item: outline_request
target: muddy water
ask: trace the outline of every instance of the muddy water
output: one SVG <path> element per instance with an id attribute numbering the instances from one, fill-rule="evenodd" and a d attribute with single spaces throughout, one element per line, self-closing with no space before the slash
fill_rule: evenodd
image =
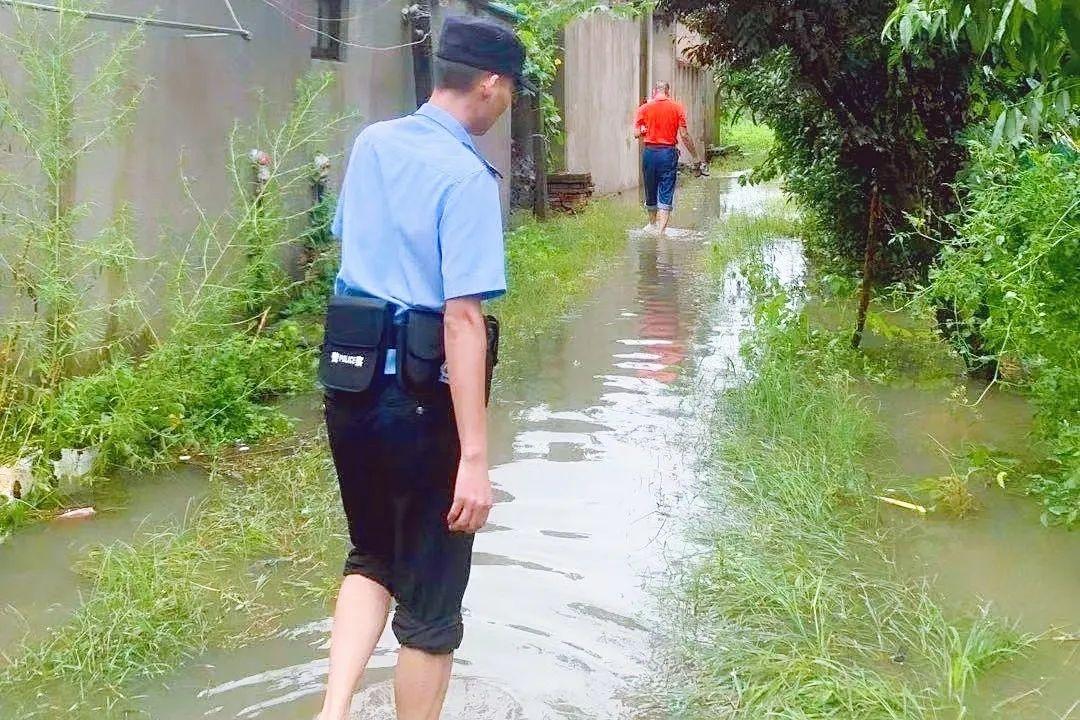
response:
<path id="1" fill-rule="evenodd" d="M 143 528 L 152 528 L 169 519 L 180 517 L 199 499 L 206 487 L 205 474 L 195 467 L 182 467 L 166 474 L 134 481 L 130 478 L 119 478 L 100 485 L 84 499 L 99 512 L 93 520 L 55 521 L 32 526 L 15 533 L 0 545 L 0 653 L 10 650 L 20 640 L 29 640 L 68 618 L 78 602 L 81 583 L 76 567 L 89 547 L 118 539 L 129 540 Z"/>
<path id="2" fill-rule="evenodd" d="M 903 510 L 885 513 L 898 535 L 897 560 L 908 575 L 932 577 L 935 591 L 958 606 L 989 605 L 994 613 L 1014 621 L 1019 631 L 1048 636 L 1029 651 L 1028 656 L 988 673 L 974 695 L 971 711 L 976 718 L 1044 719 L 1080 718 L 1080 640 L 1080 623 L 1080 533 L 1041 527 L 1035 503 L 979 481 L 971 482 L 977 510 L 961 520 L 934 515 L 914 521 Z M 960 403 L 948 399 L 948 389 L 880 388 L 872 391 L 892 443 L 880 467 L 902 484 L 912 480 L 965 471 L 966 461 L 949 457 L 975 445 L 1023 455 L 1031 425 L 1031 412 L 1023 397 L 970 382 Z"/>
<path id="3" fill-rule="evenodd" d="M 735 348 L 741 315 L 726 308 L 721 318 L 695 294 L 703 234 L 689 234 L 670 241 L 633 235 L 603 285 L 558 334 L 528 348 L 529 377 L 504 389 L 492 411 L 493 478 L 497 501 L 490 527 L 477 538 L 470 586 L 465 599 L 466 638 L 456 657 L 455 683 L 445 717 L 469 718 L 619 718 L 631 716 L 630 689 L 652 655 L 655 609 L 650 584 L 665 571 L 677 524 L 670 517 L 671 498 L 689 476 L 692 459 L 678 439 L 689 420 L 687 370 Z M 148 687 L 141 705 L 155 720 L 220 717 L 307 718 L 317 710 L 325 677 L 329 622 L 322 607 L 299 610 L 281 635 L 237 651 L 210 653 L 197 659 L 163 685 Z M 731 195 L 722 192 L 728 181 L 716 179 L 705 193 L 686 193 L 687 211 L 679 215 L 680 226 L 697 226 L 727 208 L 753 204 L 761 192 L 734 186 Z M 365 682 L 363 717 L 391 718 L 386 684 L 395 661 L 396 642 L 388 630 L 380 642 Z M 723 369 L 729 364 L 714 358 L 710 366 Z M 696 331 L 705 319 L 705 343 Z"/>
<path id="4" fill-rule="evenodd" d="M 465 602 L 467 627 L 445 720 L 580 718 L 634 717 L 632 691 L 656 648 L 654 587 L 663 584 L 670 560 L 686 555 L 678 535 L 682 490 L 692 477 L 701 402 L 739 374 L 738 337 L 747 327 L 746 298 L 737 276 L 727 276 L 719 296 L 704 292 L 696 274 L 703 237 L 690 234 L 663 241 L 633 235 L 604 284 L 560 331 L 528 348 L 527 379 L 504 388 L 492 410 L 492 452 L 497 500 L 491 526 L 477 539 L 473 578 Z M 965 521 L 913 520 L 899 512 L 891 516 L 904 541 L 897 547 L 900 566 L 913 575 L 930 574 L 945 596 L 963 605 L 983 597 L 1034 633 L 1055 624 L 1075 628 L 1080 587 L 1080 536 L 1040 529 L 1027 502 L 989 491 L 981 497 L 983 511 Z M 279 635 L 238 650 L 205 653 L 165 680 L 139 688 L 138 708 L 156 720 L 210 718 L 310 718 L 316 711 L 325 677 L 329 624 L 323 606 L 296 609 Z M 11 647 L 14 637 L 63 620 L 78 601 L 79 582 L 70 568 L 87 544 L 131 538 L 143 521 L 179 515 L 204 484 L 196 472 L 144 483 L 114 502 L 127 510 L 103 514 L 91 523 L 30 528 L 0 546 L 0 587 L 11 612 L 0 616 L 0 651 Z M 942 392 L 895 389 L 874 391 L 894 444 L 881 459 L 883 473 L 898 480 L 943 473 L 948 469 L 930 436 L 950 448 L 972 440 L 1020 450 L 1030 416 L 1022 399 L 992 393 L 975 414 L 949 408 Z M 1067 717 L 1080 677 L 1068 643 L 1043 643 L 1028 659 L 989 679 L 971 717 L 1038 719 Z M 759 208 L 776 193 L 717 179 L 685 197 L 678 225 L 703 228 L 710 217 Z M 397 646 L 389 632 L 382 639 L 365 682 L 361 718 L 391 718 L 388 688 Z M 788 282 L 800 274 L 803 263 L 795 243 L 776 243 L 765 258 Z M 289 408 L 309 421 L 318 415 L 317 398 L 299 398 Z"/>

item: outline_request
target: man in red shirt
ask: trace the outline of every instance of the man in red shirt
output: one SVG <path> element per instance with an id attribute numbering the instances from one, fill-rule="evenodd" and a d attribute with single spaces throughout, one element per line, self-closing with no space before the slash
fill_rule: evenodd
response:
<path id="1" fill-rule="evenodd" d="M 679 154 L 677 147 L 680 137 L 696 161 L 698 153 L 687 128 L 686 112 L 682 105 L 670 97 L 670 85 L 666 82 L 659 82 L 655 84 L 653 98 L 639 107 L 635 115 L 634 128 L 634 137 L 643 139 L 644 145 L 642 160 L 645 189 L 645 204 L 649 219 L 649 231 L 656 230 L 661 237 L 665 234 L 673 204 Z"/>

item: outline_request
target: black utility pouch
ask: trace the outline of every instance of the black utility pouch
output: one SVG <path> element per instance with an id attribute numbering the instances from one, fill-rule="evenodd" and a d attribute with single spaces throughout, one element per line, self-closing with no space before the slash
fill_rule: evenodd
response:
<path id="1" fill-rule="evenodd" d="M 407 313 L 406 322 L 398 328 L 397 339 L 397 360 L 396 369 L 399 381 L 405 390 L 417 396 L 428 396 L 437 390 L 445 361 L 443 334 L 443 314 L 439 312 L 411 309 Z"/>
<path id="2" fill-rule="evenodd" d="M 369 388 L 376 373 L 385 363 L 386 335 L 392 310 L 390 304 L 383 300 L 335 295 L 330 298 L 325 323 L 325 332 L 318 373 L 319 382 L 328 389 L 350 392 L 363 392 Z"/>
<path id="3" fill-rule="evenodd" d="M 440 387 L 445 359 L 443 313 L 420 310 L 409 310 L 405 324 L 398 328 L 397 372 L 399 381 L 404 389 L 420 397 L 430 395 Z M 485 402 L 489 400 L 494 367 L 498 362 L 498 354 L 500 329 L 498 319 L 490 315 L 485 315 L 485 323 L 487 340 Z"/>

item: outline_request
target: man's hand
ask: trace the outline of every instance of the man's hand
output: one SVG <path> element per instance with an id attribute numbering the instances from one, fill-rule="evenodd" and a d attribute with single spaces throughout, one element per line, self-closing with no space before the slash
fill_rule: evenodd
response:
<path id="1" fill-rule="evenodd" d="M 459 464 L 455 486 L 453 503 L 447 518 L 449 529 L 454 532 L 475 533 L 486 524 L 493 502 L 493 498 L 486 460 L 462 458 Z"/>
<path id="2" fill-rule="evenodd" d="M 487 330 L 479 299 L 466 297 L 447 300 L 444 316 L 445 343 L 448 375 L 459 439 L 461 456 L 456 479 L 453 504 L 446 519 L 451 531 L 476 532 L 485 524 L 492 505 L 492 494 L 488 476 L 485 389 Z"/>

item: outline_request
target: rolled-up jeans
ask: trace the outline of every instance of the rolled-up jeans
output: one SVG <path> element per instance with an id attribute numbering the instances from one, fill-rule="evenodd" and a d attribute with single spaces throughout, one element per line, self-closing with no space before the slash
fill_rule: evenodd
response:
<path id="1" fill-rule="evenodd" d="M 642 158 L 645 189 L 645 206 L 647 210 L 672 210 L 677 176 L 679 153 L 675 146 L 645 145 Z"/>

